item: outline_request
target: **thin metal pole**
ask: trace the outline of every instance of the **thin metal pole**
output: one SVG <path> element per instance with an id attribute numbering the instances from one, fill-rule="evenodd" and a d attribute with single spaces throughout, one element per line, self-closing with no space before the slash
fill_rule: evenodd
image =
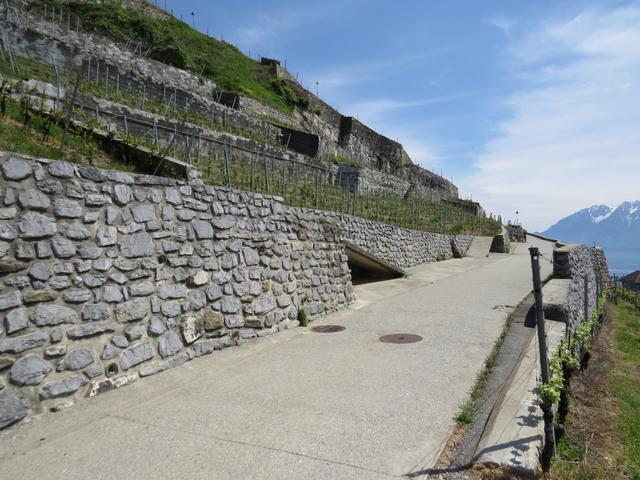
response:
<path id="1" fill-rule="evenodd" d="M 269 194 L 269 182 L 268 173 L 267 160 L 267 156 L 263 155 L 264 178 L 266 194 Z"/>
<path id="2" fill-rule="evenodd" d="M 529 249 L 531 260 L 536 317 L 537 334 L 539 350 L 541 377 L 543 384 L 549 384 L 549 372 L 548 357 L 545 328 L 542 292 L 542 285 L 540 276 L 539 251 L 538 247 L 530 247 Z M 541 463 L 542 467 L 545 472 L 549 471 L 551 459 L 555 452 L 554 417 L 550 400 L 543 397 L 541 403 L 544 422 L 544 435 L 545 439 L 541 459 Z"/>
<path id="3" fill-rule="evenodd" d="M 589 305 L 588 286 L 589 282 L 588 281 L 588 277 L 586 274 L 584 277 L 583 297 L 584 313 L 584 320 L 585 324 L 588 321 L 589 317 Z"/>
<path id="4" fill-rule="evenodd" d="M 254 185 L 255 167 L 258 156 L 258 152 L 256 149 L 256 152 L 254 156 L 252 156 L 251 165 L 251 167 L 250 190 L 253 191 L 254 189 Z"/>
<path id="5" fill-rule="evenodd" d="M 63 132 L 60 145 L 60 151 L 62 154 L 69 126 L 70 118 L 72 114 L 78 90 L 81 78 L 81 72 L 79 69 L 78 71 L 72 95 L 68 107 L 67 115 L 65 119 Z"/>

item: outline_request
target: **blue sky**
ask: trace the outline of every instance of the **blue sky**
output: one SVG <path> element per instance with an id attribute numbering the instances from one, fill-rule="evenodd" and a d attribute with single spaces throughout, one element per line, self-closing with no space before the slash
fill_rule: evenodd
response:
<path id="1" fill-rule="evenodd" d="M 614 205 L 640 196 L 640 1 L 451 1 L 407 0 L 392 2 L 379 0 L 275 1 L 241 1 L 167 0 L 167 7 L 190 23 L 192 11 L 197 29 L 234 44 L 254 58 L 261 55 L 286 60 L 287 68 L 313 91 L 318 83 L 320 96 L 346 115 L 353 115 L 385 135 L 401 141 L 415 162 L 451 178 L 460 187 L 461 195 L 481 202 L 487 210 L 514 219 L 516 210 L 527 228 L 542 230 L 561 217 L 592 204 Z"/>

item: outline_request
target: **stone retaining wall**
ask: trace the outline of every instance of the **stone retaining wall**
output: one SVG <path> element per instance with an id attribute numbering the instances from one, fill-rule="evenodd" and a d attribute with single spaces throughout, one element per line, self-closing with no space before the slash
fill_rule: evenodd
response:
<path id="1" fill-rule="evenodd" d="M 454 251 L 467 251 L 471 236 L 455 237 L 412 231 L 331 212 L 285 207 L 282 198 L 203 185 L 196 172 L 191 171 L 187 182 L 0 153 L 0 429 L 34 413 L 58 408 L 60 404 L 100 393 L 177 366 L 198 357 L 254 337 L 267 335 L 298 325 L 298 313 L 302 308 L 311 318 L 345 307 L 354 299 L 349 267 L 343 244 L 346 239 L 401 267 L 452 257 Z"/>
<path id="2" fill-rule="evenodd" d="M 526 242 L 526 237 L 527 233 L 521 225 L 508 224 L 505 227 L 508 234 L 509 240 L 512 242 L 522 243 Z"/>
<path id="3" fill-rule="evenodd" d="M 4 326 L 0 341 L 1 382 L 13 384 L 0 392 L 0 428 L 21 418 L 27 411 L 19 405 L 30 405 L 34 411 L 50 408 L 59 397 L 97 392 L 112 388 L 127 379 L 150 375 L 247 338 L 269 334 L 297 324 L 298 308 L 309 308 L 311 313 L 324 313 L 352 301 L 350 274 L 342 246 L 331 229 L 320 224 L 315 235 L 310 235 L 296 215 L 288 215 L 280 198 L 154 177 L 102 170 L 60 162 L 34 161 L 6 155 L 1 158 L 0 273 L 2 280 L 0 303 Z"/>
<path id="4" fill-rule="evenodd" d="M 339 214 L 340 223 L 342 232 L 342 238 L 386 261 L 401 268 L 413 267 L 420 264 L 448 259 L 458 255 L 463 256 L 468 249 L 473 236 L 469 235 L 462 235 L 454 236 L 421 231 L 411 230 L 347 215 Z"/>
<path id="5" fill-rule="evenodd" d="M 592 313 L 597 306 L 597 293 L 609 283 L 607 261 L 603 250 L 598 247 L 589 247 L 579 244 L 572 244 L 554 249 L 553 257 L 554 265 L 554 278 L 570 278 L 570 285 L 565 307 L 569 329 L 573 331 Z M 587 280 L 587 297 L 588 311 L 585 317 L 585 276 Z"/>
<path id="6" fill-rule="evenodd" d="M 346 164 L 339 164 L 339 183 L 346 189 L 353 192 L 391 192 L 405 196 L 415 196 L 429 199 L 433 201 L 454 200 L 458 198 L 458 189 L 453 183 L 431 172 L 419 167 L 413 168 L 414 172 L 404 178 L 377 170 Z"/>

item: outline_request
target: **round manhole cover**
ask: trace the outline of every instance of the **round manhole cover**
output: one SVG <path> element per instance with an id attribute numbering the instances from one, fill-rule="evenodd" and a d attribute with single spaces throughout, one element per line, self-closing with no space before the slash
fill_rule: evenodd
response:
<path id="1" fill-rule="evenodd" d="M 311 330 L 317 333 L 330 333 L 339 332 L 345 330 L 345 326 L 335 325 L 321 325 L 313 327 L 312 328 Z"/>
<path id="2" fill-rule="evenodd" d="M 390 334 L 382 336 L 379 339 L 381 342 L 386 343 L 400 344 L 413 343 L 423 340 L 421 336 L 413 334 L 398 333 L 396 334 Z"/>

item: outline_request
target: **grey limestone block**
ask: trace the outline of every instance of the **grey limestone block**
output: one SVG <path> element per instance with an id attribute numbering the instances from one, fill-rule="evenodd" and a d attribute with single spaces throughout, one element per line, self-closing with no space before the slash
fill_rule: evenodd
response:
<path id="1" fill-rule="evenodd" d="M 16 389 L 12 388 L 5 388 L 0 391 L 0 430 L 14 423 L 23 419 L 27 414 L 30 407 L 30 402 L 23 394 Z"/>
<path id="2" fill-rule="evenodd" d="M 18 229 L 20 233 L 20 237 L 24 239 L 40 239 L 53 236 L 57 231 L 57 225 L 54 219 L 48 216 L 35 212 L 26 212 L 21 217 L 18 225 Z"/>
<path id="3" fill-rule="evenodd" d="M 20 353 L 40 346 L 49 341 L 49 335 L 44 331 L 36 331 L 15 337 L 0 339 L 0 353 Z"/>
<path id="4" fill-rule="evenodd" d="M 55 238 L 51 240 L 51 245 L 54 255 L 59 258 L 70 258 L 75 256 L 77 250 L 75 244 L 71 241 L 67 239 L 63 238 Z"/>
<path id="5" fill-rule="evenodd" d="M 130 368 L 153 358 L 154 352 L 151 340 L 129 348 L 123 351 L 120 355 L 120 367 L 122 370 L 126 370 Z"/>
<path id="6" fill-rule="evenodd" d="M 82 312 L 82 319 L 86 321 L 97 321 L 104 320 L 108 319 L 111 315 L 111 309 L 108 304 L 104 303 L 97 303 L 95 304 L 88 304 L 84 305 Z"/>
<path id="7" fill-rule="evenodd" d="M 18 192 L 18 203 L 21 208 L 27 210 L 45 211 L 46 209 L 50 207 L 51 203 L 48 196 L 33 188 L 28 188 Z"/>
<path id="8" fill-rule="evenodd" d="M 29 164 L 25 161 L 18 158 L 12 157 L 3 161 L 0 167 L 2 171 L 4 178 L 11 181 L 20 181 L 32 176 L 33 171 Z"/>
<path id="9" fill-rule="evenodd" d="M 23 357 L 16 361 L 12 367 L 9 376 L 11 383 L 18 386 L 30 386 L 37 385 L 43 381 L 52 369 L 52 365 L 36 355 L 31 354 Z"/>
<path id="10" fill-rule="evenodd" d="M 85 348 L 81 348 L 68 353 L 57 365 L 57 371 L 72 370 L 80 370 L 91 364 L 94 360 L 93 355 L 89 349 Z"/>
<path id="11" fill-rule="evenodd" d="M 81 386 L 88 382 L 82 375 L 77 375 L 62 380 L 45 384 L 42 388 L 39 395 L 40 399 L 44 400 L 54 398 L 56 398 L 72 394 L 79 390 Z"/>
<path id="12" fill-rule="evenodd" d="M 148 315 L 150 314 L 150 303 L 148 298 L 142 297 L 138 297 L 117 305 L 115 308 L 116 318 L 121 322 L 130 322 L 144 319 Z"/>
<path id="13" fill-rule="evenodd" d="M 91 235 L 89 229 L 82 224 L 78 222 L 73 222 L 65 228 L 63 230 L 65 236 L 69 239 L 79 241 L 88 239 Z"/>
<path id="14" fill-rule="evenodd" d="M 45 326 L 52 326 L 64 323 L 76 323 L 79 319 L 78 314 L 72 309 L 66 306 L 50 304 L 39 304 L 32 312 L 30 318 L 33 324 L 40 327 Z"/>
<path id="15" fill-rule="evenodd" d="M 49 174 L 55 177 L 66 178 L 72 178 L 75 174 L 75 166 L 67 162 L 56 161 L 49 164 L 48 169 Z"/>
<path id="16" fill-rule="evenodd" d="M 110 246 L 117 244 L 118 238 L 118 233 L 116 228 L 112 226 L 102 226 L 97 229 L 96 234 L 96 244 L 101 247 Z"/>
<path id="17" fill-rule="evenodd" d="M 152 238 L 147 232 L 142 232 L 126 236 L 121 243 L 121 249 L 123 257 L 132 258 L 138 258 L 153 255 L 155 251 L 155 246 Z"/>
<path id="18" fill-rule="evenodd" d="M 101 334 L 104 333 L 113 332 L 115 327 L 112 323 L 108 322 L 92 322 L 90 323 L 82 324 L 71 328 L 67 330 L 67 336 L 71 339 L 79 339 Z"/>
<path id="19" fill-rule="evenodd" d="M 173 355 L 178 352 L 183 348 L 183 344 L 181 339 L 179 335 L 175 332 L 170 331 L 162 335 L 158 339 L 158 351 L 160 355 L 164 358 Z"/>
<path id="20" fill-rule="evenodd" d="M 20 308 L 12 310 L 5 315 L 4 323 L 5 331 L 9 334 L 11 334 L 24 329 L 28 327 L 28 317 L 25 309 Z"/>
<path id="21" fill-rule="evenodd" d="M 7 310 L 19 306 L 21 303 L 21 295 L 19 290 L 12 290 L 0 293 L 0 311 Z"/>
<path id="22" fill-rule="evenodd" d="M 81 217 L 83 213 L 83 209 L 77 201 L 76 201 L 60 197 L 54 200 L 54 204 L 53 209 L 54 215 L 58 218 L 69 218 L 73 219 Z"/>
<path id="23" fill-rule="evenodd" d="M 153 205 L 143 204 L 131 207 L 132 216 L 136 222 L 141 223 L 152 221 L 156 221 L 157 219 L 155 208 Z"/>

